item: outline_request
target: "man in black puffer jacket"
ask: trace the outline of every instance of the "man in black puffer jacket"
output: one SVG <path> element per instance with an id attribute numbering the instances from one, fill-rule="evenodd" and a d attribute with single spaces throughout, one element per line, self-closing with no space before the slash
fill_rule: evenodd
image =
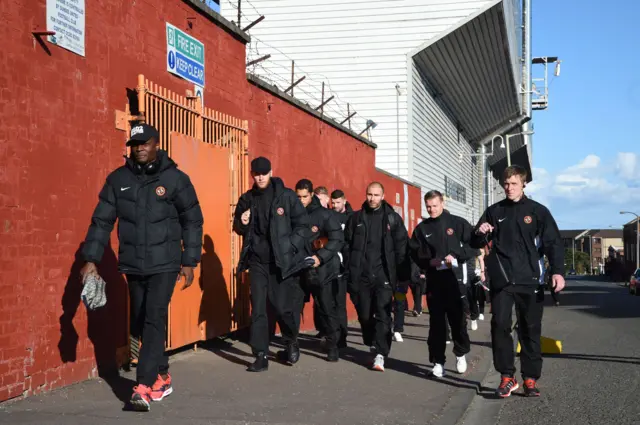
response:
<path id="1" fill-rule="evenodd" d="M 291 364 L 297 363 L 300 355 L 297 339 L 299 322 L 296 318 L 297 302 L 302 296 L 299 281 L 299 272 L 306 267 L 307 245 L 310 235 L 309 217 L 293 190 L 285 187 L 281 179 L 272 176 L 270 161 L 262 156 L 251 161 L 251 172 L 254 182 L 254 187 L 240 197 L 234 215 L 234 231 L 243 237 L 243 245 L 237 272 L 242 273 L 248 269 L 251 283 L 251 333 L 250 342 L 256 360 L 247 370 L 253 372 L 260 372 L 268 369 L 269 325 L 267 314 L 267 299 L 273 305 L 275 313 L 286 347 L 284 352 L 278 354 Z"/>
<path id="2" fill-rule="evenodd" d="M 126 163 L 108 176 L 102 189 L 82 251 L 86 264 L 81 271 L 83 277 L 96 272 L 96 266 L 101 260 L 115 222 L 118 218 L 119 256 L 119 270 L 127 276 L 131 304 L 131 334 L 143 339 L 137 370 L 137 386 L 130 401 L 135 410 L 149 410 L 151 400 L 158 401 L 173 391 L 168 370 L 168 359 L 165 354 L 165 341 L 168 307 L 179 273 L 186 278 L 185 287 L 191 286 L 194 278 L 193 269 L 200 263 L 203 231 L 203 217 L 195 190 L 189 179 L 168 156 L 166 152 L 158 149 L 159 136 L 156 129 L 146 124 L 133 126 L 127 146 L 131 146 L 131 156 L 126 159 Z"/>
<path id="3" fill-rule="evenodd" d="M 350 277 L 350 282 L 357 294 L 356 306 L 365 344 L 376 354 L 372 369 L 384 372 L 384 360 L 390 351 L 392 335 L 392 320 L 391 313 L 394 292 L 399 282 L 407 282 L 410 278 L 410 266 L 407 253 L 408 234 L 401 217 L 384 200 L 384 189 L 381 183 L 373 182 L 367 188 L 367 200 L 359 211 L 354 212 L 347 224 L 345 231 L 345 242 L 348 246 L 346 262 Z"/>
<path id="4" fill-rule="evenodd" d="M 318 197 L 314 195 L 312 182 L 306 179 L 302 179 L 296 185 L 296 194 L 309 214 L 311 233 L 309 251 L 313 253 L 314 266 L 306 271 L 303 276 L 304 284 L 312 294 L 318 310 L 318 316 L 326 335 L 327 361 L 334 362 L 339 361 L 338 344 L 340 336 L 339 329 L 339 316 L 335 300 L 338 289 L 338 278 L 340 271 L 340 260 L 338 255 L 344 243 L 344 237 L 342 229 L 336 215 L 333 211 L 322 206 Z"/>

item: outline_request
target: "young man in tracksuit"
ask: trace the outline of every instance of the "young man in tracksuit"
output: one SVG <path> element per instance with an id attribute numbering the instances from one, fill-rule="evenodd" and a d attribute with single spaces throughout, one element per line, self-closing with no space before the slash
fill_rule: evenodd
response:
<path id="1" fill-rule="evenodd" d="M 468 244 L 473 228 L 467 221 L 444 210 L 444 199 L 442 193 L 434 190 L 427 193 L 424 198 L 429 218 L 421 222 L 414 231 L 410 243 L 410 250 L 412 258 L 419 266 L 427 271 L 428 289 L 428 301 L 430 317 L 430 327 L 428 341 L 430 359 L 434 362 L 433 375 L 441 378 L 444 374 L 445 354 L 447 338 L 446 333 L 446 320 L 448 319 L 454 344 L 453 351 L 457 359 L 456 368 L 462 375 L 467 369 L 466 355 L 470 350 L 470 342 L 466 327 L 466 315 L 464 309 L 465 286 L 471 280 L 466 262 L 476 257 L 477 250 L 471 249 Z"/>
<path id="2" fill-rule="evenodd" d="M 384 360 L 390 351 L 392 335 L 392 319 L 391 314 L 394 291 L 399 282 L 404 282 L 410 279 L 410 268 L 407 255 L 408 234 L 401 217 L 384 200 L 384 189 L 381 183 L 374 182 L 368 185 L 366 194 L 367 199 L 360 210 L 353 213 L 346 226 L 345 233 L 345 242 L 347 246 L 347 255 L 346 262 L 352 284 L 357 295 L 356 306 L 365 344 L 376 354 L 372 368 L 378 371 L 384 371 Z"/>
<path id="3" fill-rule="evenodd" d="M 340 334 L 338 344 L 338 348 L 346 348 L 347 344 L 348 329 L 347 306 L 347 295 L 349 283 L 348 272 L 345 267 L 344 259 L 345 257 L 344 251 L 346 247 L 345 243 L 341 252 L 341 265 L 340 274 L 338 278 L 338 290 L 336 294 L 335 301 L 339 319 L 339 330 Z M 346 199 L 344 191 L 337 189 L 331 193 L 332 207 L 340 224 L 343 231 L 346 227 L 346 223 L 353 213 L 353 210 L 350 204 Z"/>
<path id="4" fill-rule="evenodd" d="M 318 313 L 318 318 L 325 333 L 327 354 L 327 360 L 336 363 L 339 359 L 338 344 L 340 336 L 338 311 L 335 300 L 338 289 L 338 276 L 340 272 L 340 259 L 338 255 L 344 244 L 344 238 L 343 231 L 335 213 L 331 210 L 322 206 L 318 197 L 314 195 L 312 182 L 306 179 L 302 179 L 295 185 L 296 193 L 309 215 L 311 234 L 309 250 L 314 261 L 312 268 L 307 269 L 303 274 L 304 284 L 312 294 Z"/>
<path id="5" fill-rule="evenodd" d="M 193 284 L 194 270 L 201 258 L 203 230 L 203 217 L 195 190 L 188 176 L 158 147 L 159 135 L 155 128 L 147 124 L 133 125 L 127 146 L 131 146 L 131 153 L 124 164 L 109 175 L 99 195 L 99 202 L 94 212 L 82 252 L 86 264 L 80 272 L 83 277 L 96 272 L 96 264 L 100 263 L 116 219 L 118 219 L 119 257 L 119 271 L 126 275 L 129 289 L 131 334 L 143 341 L 136 372 L 137 383 L 130 401 L 134 410 L 149 411 L 151 401 L 159 401 L 173 392 L 165 346 L 168 307 L 178 276 L 185 276 L 185 288 Z"/>
<path id="6" fill-rule="evenodd" d="M 290 364 L 298 363 L 300 354 L 297 339 L 299 331 L 295 315 L 297 311 L 297 300 L 302 298 L 299 282 L 300 271 L 306 267 L 304 260 L 307 255 L 307 244 L 310 234 L 308 214 L 298 199 L 294 191 L 285 187 L 281 179 L 272 176 L 270 161 L 262 156 L 251 161 L 251 172 L 254 182 L 254 187 L 240 197 L 234 215 L 234 231 L 243 237 L 243 245 L 237 272 L 242 273 L 248 269 L 251 287 L 251 329 L 250 344 L 256 360 L 247 370 L 251 372 L 260 372 L 268 369 L 269 325 L 267 314 L 267 300 L 272 304 L 287 349 L 277 355 Z"/>
<path id="7" fill-rule="evenodd" d="M 490 251 L 485 261 L 491 281 L 492 320 L 491 325 L 493 358 L 496 370 L 501 373 L 502 379 L 496 394 L 504 398 L 520 387 L 515 377 L 514 353 L 512 337 L 512 309 L 515 304 L 521 348 L 520 360 L 525 396 L 540 396 L 536 381 L 541 377 L 542 363 L 540 342 L 543 310 L 544 288 L 541 278 L 542 266 L 542 252 L 549 258 L 552 286 L 557 293 L 564 288 L 564 250 L 561 237 L 556 223 L 548 209 L 542 205 L 526 197 L 523 191 L 527 178 L 527 171 L 519 166 L 510 166 L 503 173 L 503 183 L 506 199 L 488 208 L 480 219 L 472 239 L 472 245 L 478 248 L 489 243 Z"/>

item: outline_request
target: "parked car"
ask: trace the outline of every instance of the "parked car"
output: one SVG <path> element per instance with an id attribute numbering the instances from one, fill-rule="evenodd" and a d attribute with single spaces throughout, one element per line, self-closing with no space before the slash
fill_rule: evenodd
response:
<path id="1" fill-rule="evenodd" d="M 638 268 L 631 277 L 629 283 L 629 293 L 638 296 L 640 296 L 640 291 L 638 290 L 638 286 L 640 286 L 640 268 Z"/>

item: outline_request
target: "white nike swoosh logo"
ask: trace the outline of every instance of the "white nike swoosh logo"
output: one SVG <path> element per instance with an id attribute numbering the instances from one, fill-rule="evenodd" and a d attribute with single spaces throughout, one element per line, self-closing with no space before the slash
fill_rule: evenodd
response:
<path id="1" fill-rule="evenodd" d="M 428 238 L 432 236 L 432 234 L 427 234 L 429 235 L 425 235 L 427 239 Z"/>
<path id="2" fill-rule="evenodd" d="M 359 227 L 363 225 L 362 223 L 360 224 L 358 224 L 357 227 Z"/>
<path id="3" fill-rule="evenodd" d="M 506 220 L 506 218 L 504 218 L 497 220 L 500 222 L 504 222 L 502 221 Z"/>
<path id="4" fill-rule="evenodd" d="M 121 191 L 125 191 L 131 188 L 129 187 L 124 187 L 126 188 L 121 188 Z"/>

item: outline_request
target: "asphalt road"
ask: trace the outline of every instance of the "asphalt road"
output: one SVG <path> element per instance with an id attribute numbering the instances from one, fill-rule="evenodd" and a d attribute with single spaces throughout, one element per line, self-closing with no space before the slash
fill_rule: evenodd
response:
<path id="1" fill-rule="evenodd" d="M 577 280 L 569 280 L 567 289 L 561 296 L 561 306 L 545 308 L 543 323 L 543 335 L 562 340 L 563 353 L 552 356 L 545 356 L 542 379 L 538 382 L 543 396 L 539 399 L 530 399 L 517 395 L 505 400 L 493 400 L 488 388 L 476 396 L 463 421 L 463 425 L 497 424 L 501 425 L 572 424 L 640 424 L 640 395 L 638 391 L 640 376 L 640 298 L 628 295 L 628 289 L 612 283 Z M 485 387 L 493 387 L 499 378 L 493 369 L 483 383 Z"/>

